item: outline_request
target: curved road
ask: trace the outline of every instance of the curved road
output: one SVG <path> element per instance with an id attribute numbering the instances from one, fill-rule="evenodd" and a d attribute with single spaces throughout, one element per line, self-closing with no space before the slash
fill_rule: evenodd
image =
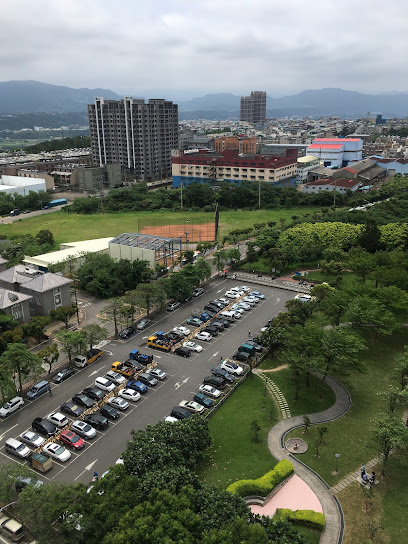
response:
<path id="1" fill-rule="evenodd" d="M 296 456 L 292 456 L 284 447 L 284 443 L 285 435 L 291 430 L 304 425 L 303 416 L 297 416 L 285 419 L 276 424 L 270 431 L 268 435 L 268 446 L 271 453 L 276 459 L 280 460 L 289 458 L 294 465 L 295 473 L 306 482 L 315 493 L 321 502 L 326 521 L 325 527 L 321 535 L 320 544 L 338 544 L 342 542 L 343 536 L 343 520 L 341 508 L 336 497 L 331 494 L 329 490 L 329 486 L 313 471 L 299 460 Z M 332 377 L 327 376 L 325 381 L 331 387 L 335 394 L 336 398 L 334 405 L 330 408 L 321 412 L 308 415 L 312 425 L 333 421 L 343 416 L 349 409 L 351 405 L 351 398 L 346 388 Z"/>

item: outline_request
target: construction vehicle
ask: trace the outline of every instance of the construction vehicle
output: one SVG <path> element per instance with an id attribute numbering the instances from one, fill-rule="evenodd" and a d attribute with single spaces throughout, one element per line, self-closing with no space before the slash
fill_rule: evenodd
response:
<path id="1" fill-rule="evenodd" d="M 84 368 L 88 365 L 92 363 L 100 358 L 104 355 L 104 351 L 99 349 L 90 349 L 86 354 L 86 356 L 81 355 L 77 355 L 74 359 L 74 365 L 78 368 Z"/>
<path id="2" fill-rule="evenodd" d="M 144 366 L 148 366 L 147 365 L 152 363 L 153 361 L 153 356 L 151 355 L 147 355 L 140 353 L 139 349 L 133 349 L 129 354 L 129 359 L 134 360 L 140 363 Z"/>
<path id="3" fill-rule="evenodd" d="M 111 369 L 112 370 L 117 372 L 127 377 L 131 377 L 136 373 L 136 369 L 133 364 L 132 361 L 128 360 L 127 361 L 121 362 L 117 361 L 112 364 Z"/>

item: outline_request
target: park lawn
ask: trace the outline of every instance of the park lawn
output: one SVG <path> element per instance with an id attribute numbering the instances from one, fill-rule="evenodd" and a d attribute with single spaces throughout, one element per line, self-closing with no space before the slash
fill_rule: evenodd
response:
<path id="1" fill-rule="evenodd" d="M 302 382 L 300 388 L 298 400 L 294 401 L 295 385 L 292 372 L 290 368 L 285 368 L 275 372 L 265 374 L 272 379 L 279 388 L 285 397 L 288 403 L 291 412 L 291 416 L 309 414 L 322 411 L 332 406 L 335 401 L 335 396 L 332 390 L 328 385 L 318 378 L 312 375 L 310 377 L 310 387 L 306 386 L 304 378 L 302 378 Z M 261 368 L 264 367 L 262 362 Z"/>
<path id="2" fill-rule="evenodd" d="M 209 428 L 213 443 L 206 454 L 206 458 L 200 466 L 198 472 L 201 479 L 207 483 L 225 489 L 233 482 L 240 479 L 253 479 L 262 476 L 276 465 L 276 461 L 271 455 L 267 446 L 267 436 L 270 429 L 276 422 L 277 412 L 274 403 L 269 397 L 264 395 L 264 383 L 257 375 L 252 375 L 243 382 L 209 420 Z M 261 429 L 258 443 L 253 438 L 253 432 L 250 427 L 253 420 L 257 420 Z M 265 404 L 265 410 L 262 409 Z"/>
<path id="3" fill-rule="evenodd" d="M 321 531 L 320 530 L 307 527 L 295 524 L 293 524 L 293 527 L 302 535 L 307 539 L 308 544 L 319 544 L 321 535 Z"/>
<path id="4" fill-rule="evenodd" d="M 174 212 L 166 211 L 93 214 L 87 215 L 57 212 L 20 220 L 9 224 L 0 225 L 0 235 L 19 234 L 35 234 L 45 228 L 52 232 L 57 245 L 64 242 L 109 237 L 113 237 L 125 232 L 138 232 L 141 227 L 150 224 L 182 224 L 188 219 L 192 223 L 207 223 L 214 221 L 214 212 Z M 251 211 L 236 211 L 220 212 L 220 221 L 219 240 L 233 230 L 251 227 L 256 223 L 276 221 L 279 226 L 279 219 L 284 217 L 286 226 L 292 222 L 291 215 L 303 215 L 320 209 L 317 207 Z"/>
<path id="5" fill-rule="evenodd" d="M 308 434 L 302 436 L 308 443 L 309 449 L 300 459 L 317 472 L 324 478 L 329 485 L 335 485 L 348 474 L 356 470 L 378 454 L 378 450 L 370 435 L 374 419 L 386 408 L 384 402 L 377 394 L 393 382 L 392 375 L 395 365 L 394 359 L 397 354 L 402 352 L 404 347 L 408 342 L 408 333 L 382 337 L 375 340 L 372 336 L 366 336 L 369 343 L 369 349 L 363 352 L 361 358 L 367 364 L 366 372 L 352 374 L 346 378 L 340 378 L 351 394 L 352 405 L 348 413 L 339 420 L 327 424 L 328 431 L 324 436 L 325 445 L 321 446 L 319 451 L 320 459 L 315 458 L 315 444 L 318 434 L 316 427 L 311 427 Z M 338 475 L 331 474 L 335 469 L 335 452 L 340 454 Z M 298 436 L 301 431 L 294 429 L 286 438 Z"/>

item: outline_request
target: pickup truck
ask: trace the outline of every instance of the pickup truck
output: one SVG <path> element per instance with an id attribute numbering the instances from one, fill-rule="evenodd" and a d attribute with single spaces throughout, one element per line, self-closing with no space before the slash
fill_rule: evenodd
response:
<path id="1" fill-rule="evenodd" d="M 136 369 L 133 365 L 131 361 L 127 360 L 128 361 L 122 362 L 117 361 L 112 364 L 111 369 L 112 370 L 127 377 L 131 377 L 136 373 Z"/>
<path id="2" fill-rule="evenodd" d="M 74 359 L 74 365 L 78 368 L 84 368 L 88 365 L 92 363 L 100 358 L 104 355 L 104 351 L 99 349 L 90 349 L 86 354 L 86 356 L 81 355 L 77 355 Z"/>
<path id="3" fill-rule="evenodd" d="M 147 345 L 148 347 L 160 350 L 169 352 L 171 349 L 174 343 L 172 340 L 163 336 L 150 336 L 147 341 Z"/>
<path id="4" fill-rule="evenodd" d="M 137 349 L 133 349 L 129 354 L 129 359 L 134 360 L 140 363 L 145 366 L 153 362 L 153 355 L 147 355 L 140 353 L 141 352 Z"/>

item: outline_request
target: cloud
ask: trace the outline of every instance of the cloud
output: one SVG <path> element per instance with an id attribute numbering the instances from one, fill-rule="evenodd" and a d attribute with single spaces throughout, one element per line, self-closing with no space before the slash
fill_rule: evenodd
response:
<path id="1" fill-rule="evenodd" d="M 388 91 L 393 89 L 408 90 L 408 75 L 401 62 L 408 47 L 408 35 L 405 30 L 408 11 L 408 4 L 399 0 L 389 0 L 386 4 L 381 0 L 345 0 L 341 3 L 328 0 L 289 0 L 285 2 L 273 0 L 206 0 L 202 2 L 187 0 L 152 0 L 145 2 L 130 0 L 72 0 L 65 2 L 46 0 L 2 0 L 2 32 L 0 36 L 0 68 L 3 80 L 30 79 L 78 87 L 104 87 L 123 92 L 131 91 L 142 95 L 148 90 L 173 89 L 197 95 L 212 92 L 248 93 L 253 88 L 264 89 L 275 96 L 311 88 L 338 87 L 368 92 Z"/>

